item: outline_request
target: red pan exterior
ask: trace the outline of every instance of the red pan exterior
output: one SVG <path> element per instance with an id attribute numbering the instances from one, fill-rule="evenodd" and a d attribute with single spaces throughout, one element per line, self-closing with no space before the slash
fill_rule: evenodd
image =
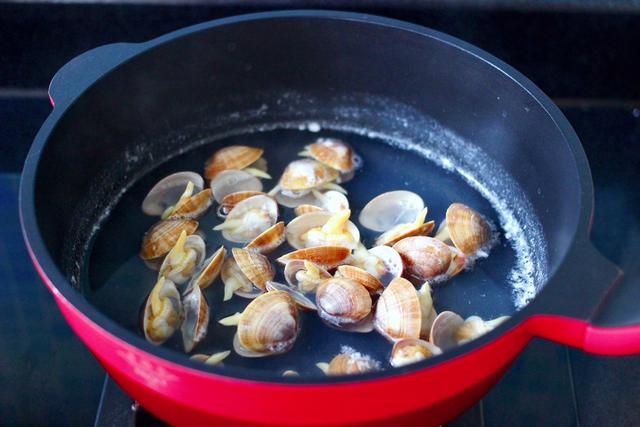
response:
<path id="1" fill-rule="evenodd" d="M 437 426 L 454 418 L 476 403 L 499 379 L 532 337 L 523 324 L 476 351 L 424 370 L 400 376 L 350 383 L 315 385 L 277 384 L 233 379 L 187 368 L 147 353 L 110 334 L 92 321 L 64 298 L 45 274 L 30 250 L 31 257 L 41 278 L 55 297 L 57 303 L 70 326 L 97 358 L 113 379 L 134 399 L 157 416 L 174 425 L 195 426 L 304 425 Z M 332 411 L 323 411 L 317 402 L 331 401 Z M 286 411 L 272 402 L 288 402 Z"/>

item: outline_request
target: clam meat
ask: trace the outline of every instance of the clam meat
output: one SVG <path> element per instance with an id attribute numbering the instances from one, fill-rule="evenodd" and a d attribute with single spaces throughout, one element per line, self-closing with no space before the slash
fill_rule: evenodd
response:
<path id="1" fill-rule="evenodd" d="M 244 200 L 240 202 L 231 210 L 223 223 L 215 227 L 214 230 L 221 230 L 224 238 L 229 241 L 237 243 L 248 243 L 276 224 L 278 216 L 278 210 L 276 202 L 270 196 L 258 195 Z"/>
<path id="2" fill-rule="evenodd" d="M 161 276 L 151 291 L 145 305 L 143 316 L 143 331 L 146 339 L 153 344 L 160 345 L 169 339 L 180 325 L 182 313 L 182 307 L 180 295 L 175 285 L 172 281 Z"/>
<path id="3" fill-rule="evenodd" d="M 205 244 L 202 238 L 196 234 L 188 236 L 184 229 L 180 235 L 177 242 L 164 259 L 159 270 L 159 275 L 167 278 L 176 284 L 183 284 L 189 280 L 203 260 L 205 253 Z"/>
<path id="4" fill-rule="evenodd" d="M 392 350 L 390 360 L 390 364 L 395 367 L 400 367 L 415 363 L 443 353 L 441 349 L 427 341 L 416 339 L 403 339 L 395 343 Z"/>
<path id="5" fill-rule="evenodd" d="M 200 175 L 194 172 L 185 171 L 172 174 L 164 178 L 154 185 L 145 198 L 142 203 L 142 209 L 145 214 L 152 216 L 160 216 L 169 208 L 175 205 L 183 194 L 189 182 L 193 185 L 193 191 L 199 193 L 204 188 L 204 181 Z"/>
<path id="6" fill-rule="evenodd" d="M 330 273 L 322 267 L 309 260 L 293 260 L 286 263 L 284 271 L 285 278 L 288 284 L 296 288 L 303 293 L 313 293 L 316 289 L 323 281 L 332 277 Z"/>
<path id="7" fill-rule="evenodd" d="M 332 215 L 327 212 L 312 212 L 297 217 L 288 224 L 286 228 L 286 237 L 289 244 L 296 249 L 300 249 L 319 246 L 341 246 L 353 249 L 358 245 L 360 238 L 360 234 L 357 228 L 349 219 L 351 212 L 350 210 L 344 210 Z"/>

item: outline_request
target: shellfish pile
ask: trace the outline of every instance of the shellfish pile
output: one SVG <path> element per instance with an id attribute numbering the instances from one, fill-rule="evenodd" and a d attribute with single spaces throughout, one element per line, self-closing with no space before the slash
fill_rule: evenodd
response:
<path id="1" fill-rule="evenodd" d="M 487 256 L 496 238 L 491 226 L 477 211 L 461 203 L 451 204 L 438 228 L 420 196 L 405 189 L 378 194 L 361 209 L 357 220 L 353 218 L 347 193 L 341 184 L 353 179 L 363 163 L 352 147 L 340 140 L 321 138 L 305 147 L 299 158 L 290 162 L 270 191 L 264 191 L 263 180 L 271 180 L 262 148 L 234 145 L 217 150 L 206 162 L 203 176 L 191 171 L 172 173 L 152 187 L 142 204 L 143 213 L 159 218 L 143 237 L 139 257 L 158 274 L 156 283 L 151 285 L 140 322 L 144 337 L 159 346 L 179 332 L 185 353 L 192 353 L 206 336 L 211 321 L 237 329 L 232 342 L 220 343 L 227 350 L 212 354 L 192 354 L 190 359 L 218 366 L 232 352 L 247 358 L 274 356 L 290 351 L 304 326 L 302 311 L 317 315 L 327 327 L 353 333 L 379 333 L 389 341 L 389 365 L 399 367 L 436 356 L 492 330 L 508 317 L 486 320 L 474 315 L 466 319 L 450 311 L 436 312 L 431 288 L 447 285 L 451 278 L 471 268 L 476 260 Z M 349 375 L 382 369 L 380 362 L 345 346 L 331 361 L 317 361 L 317 365 L 326 375 Z M 210 286 L 224 286 L 223 301 L 241 297 L 248 301 L 243 311 L 220 319 L 211 309 L 206 294 Z M 221 219 L 211 232 L 219 233 L 228 244 L 209 249 L 198 221 L 207 214 Z M 380 234 L 371 248 L 362 244 L 359 226 Z M 282 220 L 284 210 L 289 208 L 296 217 L 287 223 Z M 284 376 L 298 376 L 296 371 L 286 370 Z"/>

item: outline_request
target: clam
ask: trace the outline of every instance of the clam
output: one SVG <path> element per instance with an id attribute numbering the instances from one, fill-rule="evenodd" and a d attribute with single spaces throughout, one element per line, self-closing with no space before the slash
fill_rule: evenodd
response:
<path id="1" fill-rule="evenodd" d="M 326 211 L 330 213 L 337 213 L 349 209 L 349 202 L 346 196 L 342 193 L 338 191 L 332 190 L 321 192 L 314 189 L 312 193 L 316 200 L 316 204 Z"/>
<path id="2" fill-rule="evenodd" d="M 262 290 L 266 290 L 266 283 L 272 280 L 275 275 L 275 270 L 267 258 L 261 254 L 243 249 L 233 247 L 232 252 L 233 257 L 242 273 L 248 278 L 251 283 Z"/>
<path id="3" fill-rule="evenodd" d="M 381 232 L 387 231 L 400 224 L 405 224 L 413 222 L 420 211 L 424 210 L 424 203 L 421 197 L 415 193 L 403 190 L 398 190 L 380 194 L 365 205 L 360 214 L 359 219 L 360 224 L 365 227 L 374 231 Z"/>
<path id="4" fill-rule="evenodd" d="M 351 249 L 340 246 L 318 246 L 316 247 L 300 249 L 286 254 L 278 258 L 277 261 L 282 264 L 285 264 L 290 261 L 295 260 L 308 260 L 326 269 L 334 268 L 342 264 L 346 263 L 351 253 Z"/>
<path id="5" fill-rule="evenodd" d="M 402 275 L 403 271 L 403 264 L 399 254 L 392 248 L 388 246 L 378 246 L 368 250 L 360 243 L 356 248 L 349 263 L 350 264 L 365 270 L 381 281 L 384 286 L 388 285 L 393 279 Z"/>
<path id="6" fill-rule="evenodd" d="M 300 309 L 310 311 L 314 311 L 318 309 L 315 304 L 301 292 L 296 288 L 278 282 L 270 281 L 266 283 L 266 290 L 270 292 L 275 290 L 287 292 L 294 300 Z"/>
<path id="7" fill-rule="evenodd" d="M 323 281 L 332 277 L 324 268 L 308 260 L 293 260 L 286 263 L 284 271 L 285 278 L 288 284 L 295 287 L 304 293 L 309 293 L 314 292 L 318 285 Z"/>
<path id="8" fill-rule="evenodd" d="M 270 177 L 266 172 L 266 162 L 262 157 L 264 150 L 259 148 L 235 145 L 223 148 L 215 152 L 207 161 L 205 167 L 205 177 L 210 180 L 226 170 L 244 170 L 257 176 L 263 178 L 270 179 Z"/>
<path id="9" fill-rule="evenodd" d="M 447 272 L 451 263 L 452 257 L 451 248 L 438 239 L 425 236 L 415 236 L 403 239 L 396 243 L 393 247 L 399 254 L 403 261 L 405 273 L 421 281 L 431 281 L 438 282 L 447 279 Z"/>
<path id="10" fill-rule="evenodd" d="M 149 231 L 144 235 L 140 253 L 140 257 L 144 260 L 154 260 L 164 256 L 174 247 L 182 232 L 185 231 L 187 235 L 193 234 L 196 230 L 198 226 L 198 222 L 193 220 L 163 220 L 153 225 Z"/>
<path id="11" fill-rule="evenodd" d="M 221 365 L 224 359 L 225 359 L 229 356 L 231 352 L 227 350 L 227 351 L 218 352 L 210 355 L 204 354 L 195 354 L 190 357 L 190 359 L 196 361 L 201 362 L 205 364 L 214 366 L 217 365 Z"/>
<path id="12" fill-rule="evenodd" d="M 362 285 L 372 294 L 380 294 L 384 289 L 382 282 L 376 277 L 365 270 L 355 266 L 348 265 L 338 266 L 335 276 L 354 280 Z"/>
<path id="13" fill-rule="evenodd" d="M 308 192 L 304 194 L 296 195 L 296 197 L 287 196 L 280 191 L 279 185 L 273 188 L 268 194 L 274 196 L 277 203 L 283 206 L 291 208 L 295 208 L 301 205 L 308 205 L 317 204 L 317 200 L 312 192 Z"/>
<path id="14" fill-rule="evenodd" d="M 259 191 L 238 191 L 227 195 L 223 197 L 218 208 L 217 213 L 220 218 L 225 218 L 235 205 L 244 200 L 250 197 L 258 195 L 266 195 L 266 193 Z"/>
<path id="15" fill-rule="evenodd" d="M 178 172 L 170 175 L 164 178 L 154 185 L 143 201 L 142 205 L 142 209 L 145 214 L 152 216 L 160 216 L 170 207 L 176 204 L 180 198 L 189 182 L 193 184 L 195 193 L 202 191 L 204 184 L 202 177 L 196 172 Z"/>
<path id="16" fill-rule="evenodd" d="M 465 320 L 460 316 L 450 311 L 444 311 L 436 317 L 431 328 L 430 341 L 445 351 L 476 338 L 490 331 L 500 324 L 507 320 L 510 316 L 503 316 L 492 320 L 486 321 L 477 316 L 471 316 Z"/>
<path id="17" fill-rule="evenodd" d="M 285 370 L 282 374 L 283 377 L 299 377 L 300 375 L 297 371 L 293 370 Z"/>
<path id="18" fill-rule="evenodd" d="M 404 366 L 424 360 L 443 353 L 443 352 L 436 346 L 427 341 L 416 339 L 403 339 L 395 343 L 392 350 L 390 360 L 390 364 L 395 367 L 399 367 Z"/>
<path id="19" fill-rule="evenodd" d="M 230 195 L 240 192 L 254 192 L 261 193 L 263 186 L 260 180 L 254 176 L 244 171 L 236 170 L 227 170 L 218 174 L 210 183 L 210 188 L 215 199 L 220 204 L 223 202 L 224 198 Z"/>
<path id="20" fill-rule="evenodd" d="M 331 214 L 326 212 L 313 212 L 297 217 L 288 224 L 286 228 L 286 237 L 289 244 L 296 249 L 300 249 L 319 246 L 343 246 L 353 250 L 356 247 L 360 239 L 360 234 L 357 228 L 349 219 L 351 212 L 349 209 L 335 214 Z"/>
<path id="21" fill-rule="evenodd" d="M 300 216 L 308 213 L 317 212 L 322 212 L 325 210 L 322 208 L 314 205 L 308 204 L 302 204 L 294 208 L 294 213 L 296 216 Z"/>
<path id="22" fill-rule="evenodd" d="M 287 292 L 275 290 L 261 295 L 251 302 L 241 314 L 222 319 L 220 323 L 229 326 L 237 323 L 238 329 L 233 341 L 234 349 L 239 355 L 246 357 L 261 357 L 279 354 L 286 352 L 293 346 L 300 330 L 298 311 L 294 300 Z"/>
<path id="23" fill-rule="evenodd" d="M 446 214 L 446 220 L 436 234 L 436 238 L 445 242 L 450 242 L 466 256 L 477 255 L 478 251 L 485 250 L 491 239 L 491 228 L 484 218 L 477 212 L 471 208 L 460 203 L 453 203 L 448 208 Z"/>
<path id="24" fill-rule="evenodd" d="M 214 230 L 222 230 L 223 237 L 227 240 L 238 243 L 246 243 L 250 242 L 275 224 L 278 216 L 278 210 L 277 205 L 271 197 L 262 195 L 257 195 L 244 200 L 237 204 L 229 213 L 224 223 L 214 227 Z"/>
<path id="25" fill-rule="evenodd" d="M 420 300 L 414 287 L 408 280 L 401 278 L 397 278 L 392 281 L 379 298 L 375 312 L 374 323 L 375 328 L 384 336 L 391 341 L 403 339 L 417 339 L 420 337 L 422 317 Z"/>
<path id="26" fill-rule="evenodd" d="M 346 173 L 355 169 L 359 162 L 354 162 L 354 154 L 352 148 L 347 144 L 338 139 L 326 138 L 319 138 L 317 141 L 305 147 L 305 150 L 298 155 L 310 157 L 333 169 L 337 170 L 342 173 Z"/>
<path id="27" fill-rule="evenodd" d="M 187 289 L 183 297 L 182 302 L 184 317 L 181 327 L 184 349 L 188 353 L 206 336 L 209 320 L 209 307 L 206 299 L 199 286 L 194 285 Z"/>
<path id="28" fill-rule="evenodd" d="M 158 275 L 163 276 L 177 284 L 182 284 L 189 280 L 194 273 L 197 267 L 203 260 L 205 253 L 205 244 L 203 240 L 200 236 L 194 234 L 187 237 L 187 232 L 183 230 L 174 246 L 169 252 L 162 263 Z"/>
<path id="29" fill-rule="evenodd" d="M 176 205 L 169 206 L 161 215 L 162 219 L 196 219 L 204 215 L 211 205 L 213 201 L 213 195 L 211 189 L 205 189 L 194 194 L 195 187 L 193 182 L 189 181 L 187 184 L 183 193 L 175 204 Z"/>
<path id="30" fill-rule="evenodd" d="M 276 194 L 279 190 L 285 196 L 292 198 L 298 198 L 307 195 L 313 189 L 327 189 L 345 192 L 343 188 L 334 183 L 339 174 L 336 170 L 328 167 L 317 161 L 310 159 L 303 159 L 291 162 L 286 168 L 281 177 L 279 183 L 270 193 Z"/>
<path id="31" fill-rule="evenodd" d="M 316 304 L 318 308 L 318 314 L 323 321 L 331 326 L 344 330 L 355 332 L 369 332 L 372 330 L 371 319 L 372 301 L 368 290 L 362 285 L 354 280 L 343 278 L 332 278 L 322 282 L 318 288 L 316 294 Z"/>
<path id="32" fill-rule="evenodd" d="M 355 351 L 351 347 L 343 346 L 341 353 L 334 357 L 330 363 L 318 363 L 315 365 L 327 375 L 332 376 L 336 376 L 358 374 L 380 370 L 380 363 L 367 356 Z"/>
<path id="33" fill-rule="evenodd" d="M 386 245 L 391 246 L 397 242 L 407 237 L 429 234 L 433 229 L 435 225 L 434 221 L 425 222 L 428 209 L 426 207 L 417 214 L 414 222 L 405 224 L 398 224 L 378 237 L 376 241 L 376 245 Z"/>
<path id="34" fill-rule="evenodd" d="M 182 311 L 182 306 L 179 293 L 175 285 L 172 281 L 161 276 L 150 293 L 145 305 L 143 316 L 143 331 L 146 339 L 153 344 L 159 345 L 165 342 L 173 335 L 180 324 Z"/>
<path id="35" fill-rule="evenodd" d="M 193 283 L 203 289 L 207 288 L 213 283 L 220 273 L 225 259 L 226 253 L 224 246 L 221 246 L 214 254 L 203 262 L 201 268 L 193 275 Z"/>
<path id="36" fill-rule="evenodd" d="M 228 258 L 222 266 L 221 277 L 224 284 L 224 294 L 223 301 L 228 301 L 235 294 L 244 298 L 255 298 L 260 295 L 263 291 L 252 284 L 252 283 L 242 272 L 238 266 L 234 258 Z"/>
<path id="37" fill-rule="evenodd" d="M 279 222 L 274 225 L 259 235 L 248 244 L 245 247 L 245 249 L 263 254 L 267 254 L 272 252 L 280 246 L 285 240 L 285 229 L 284 222 Z"/>

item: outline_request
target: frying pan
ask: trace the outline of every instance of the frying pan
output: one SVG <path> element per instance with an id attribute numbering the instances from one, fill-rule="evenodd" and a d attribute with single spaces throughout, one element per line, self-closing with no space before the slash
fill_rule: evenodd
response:
<path id="1" fill-rule="evenodd" d="M 26 161 L 21 181 L 20 208 L 23 233 L 32 261 L 70 325 L 112 377 L 132 397 L 163 420 L 178 425 L 437 425 L 452 419 L 480 399 L 501 376 L 532 337 L 541 337 L 599 354 L 622 355 L 640 352 L 640 328 L 637 324 L 637 309 L 630 304 L 607 305 L 607 296 L 614 286 L 622 286 L 619 269 L 602 257 L 588 240 L 594 200 L 588 163 L 578 139 L 563 115 L 534 84 L 503 62 L 462 41 L 424 27 L 368 15 L 322 11 L 289 11 L 247 15 L 200 24 L 139 44 L 120 43 L 92 49 L 69 62 L 53 78 L 49 92 L 54 109 L 38 133 Z M 376 193 L 387 186 L 400 185 L 394 177 L 420 153 L 466 179 L 451 178 L 449 190 L 442 184 L 442 193 L 494 195 L 525 227 L 517 231 L 529 248 L 528 268 L 538 294 L 494 331 L 435 358 L 399 369 L 342 378 L 315 376 L 288 379 L 264 370 L 204 366 L 169 348 L 153 346 L 108 315 L 108 307 L 93 299 L 90 253 L 98 251 L 117 258 L 136 252 L 140 234 L 130 237 L 136 244 L 102 245 L 94 233 L 103 227 L 126 236 L 131 231 L 126 223 L 110 223 L 110 212 L 151 173 L 161 171 L 170 159 L 188 155 L 217 136 L 223 138 L 312 123 L 366 137 L 394 140 L 393 144 L 371 143 L 371 153 L 379 147 L 402 154 L 399 172 L 389 171 L 389 178 L 369 177 L 351 192 Z M 413 183 L 442 176 L 407 166 Z M 601 326 L 595 320 L 605 308 L 616 320 Z M 485 261 L 488 266 L 502 263 L 499 248 Z M 484 307 L 491 307 L 498 301 L 487 291 Z M 277 143 L 265 147 L 279 161 Z M 397 141 L 415 141 L 411 151 Z M 375 162 L 366 148 L 365 161 Z M 512 290 L 504 283 L 498 293 Z M 497 278 L 506 273 L 496 266 Z"/>

